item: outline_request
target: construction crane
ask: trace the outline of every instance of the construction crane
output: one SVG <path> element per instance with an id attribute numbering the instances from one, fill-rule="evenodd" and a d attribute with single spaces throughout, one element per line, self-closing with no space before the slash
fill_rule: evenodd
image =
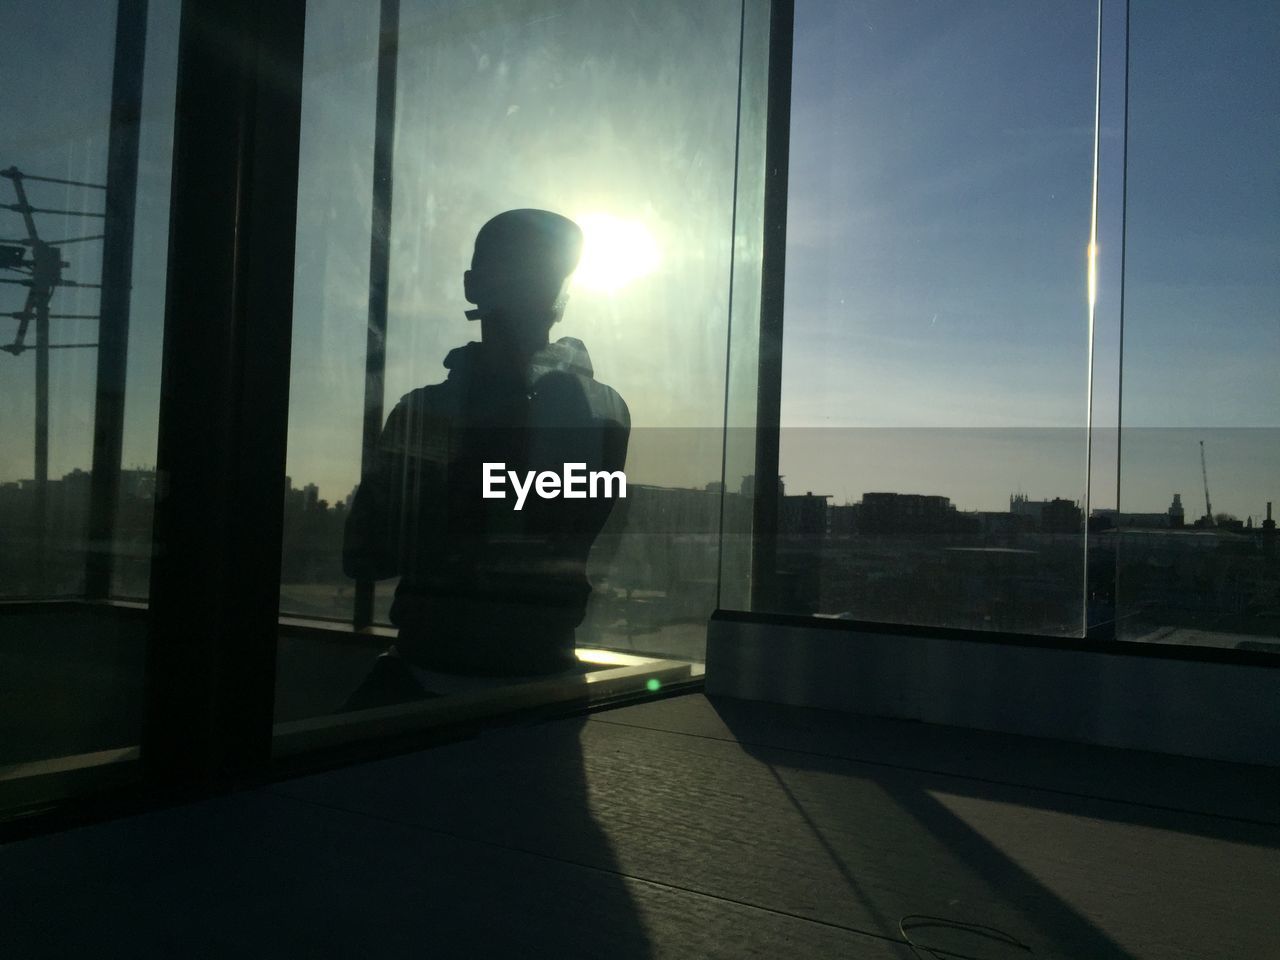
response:
<path id="1" fill-rule="evenodd" d="M 1204 441 L 1200 440 L 1200 446 L 1206 510 L 1205 516 L 1206 518 L 1205 522 L 1207 526 L 1214 526 L 1215 523 L 1210 501 L 1209 488 L 1207 476 L 1207 470 Z"/>

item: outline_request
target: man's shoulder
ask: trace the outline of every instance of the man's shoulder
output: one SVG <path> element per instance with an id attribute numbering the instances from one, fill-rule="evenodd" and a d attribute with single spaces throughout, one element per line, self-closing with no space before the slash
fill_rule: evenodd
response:
<path id="1" fill-rule="evenodd" d="M 424 385 L 413 389 L 403 394 L 396 406 L 412 409 L 429 407 L 447 400 L 451 391 L 448 382 L 444 381 L 440 383 Z"/>
<path id="2" fill-rule="evenodd" d="M 420 417 L 425 415 L 444 416 L 455 416 L 459 406 L 459 392 L 456 384 L 447 380 L 440 383 L 420 386 L 404 394 L 396 404 L 392 415 Z"/>
<path id="3" fill-rule="evenodd" d="M 442 365 L 449 371 L 446 379 L 438 383 L 421 386 L 404 394 L 394 408 L 403 414 L 429 412 L 456 414 L 460 406 L 464 391 L 463 385 L 481 345 L 474 341 L 448 351 Z"/>
<path id="4" fill-rule="evenodd" d="M 549 346 L 548 351 L 556 370 L 574 376 L 580 384 L 594 418 L 605 421 L 611 421 L 626 427 L 630 425 L 629 409 L 622 397 L 612 386 L 596 378 L 593 363 L 582 340 L 571 337 L 563 337 Z"/>
<path id="5" fill-rule="evenodd" d="M 587 394 L 593 415 L 600 419 L 615 422 L 629 429 L 630 423 L 629 408 L 620 394 L 610 385 L 594 378 L 587 378 Z"/>
<path id="6" fill-rule="evenodd" d="M 378 445 L 383 451 L 402 456 L 406 455 L 427 461 L 443 462 L 449 458 L 450 436 L 458 416 L 459 405 L 454 395 L 456 391 L 445 383 L 418 387 L 403 395 L 388 417 Z"/>

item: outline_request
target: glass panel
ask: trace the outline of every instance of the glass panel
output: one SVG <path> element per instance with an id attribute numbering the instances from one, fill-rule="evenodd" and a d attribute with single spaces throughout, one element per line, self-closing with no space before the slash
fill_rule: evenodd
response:
<path id="1" fill-rule="evenodd" d="M 739 479 L 754 473 L 756 459 L 763 243 L 766 124 L 768 120 L 768 89 L 770 65 L 770 3 L 744 5 L 738 157 L 731 316 L 725 409 L 725 438 L 721 495 L 719 609 L 746 609 L 750 602 L 753 523 L 752 502 L 738 491 Z"/>
<path id="2" fill-rule="evenodd" d="M 1275 369 L 1280 352 L 1280 186 L 1275 159 L 1280 149 L 1280 8 L 1262 0 L 1216 6 L 1208 17 L 1202 4 L 1136 1 L 1131 4 L 1129 81 L 1123 405 L 1119 515 L 1108 517 L 1118 548 L 1118 636 L 1129 640 L 1268 650 L 1280 648 L 1280 592 L 1272 503 L 1280 498 L 1280 396 Z"/>
<path id="3" fill-rule="evenodd" d="M 865 620 L 1067 635 L 1082 634 L 1088 423 L 1089 316 L 1086 271 L 1092 208 L 1097 20 L 1093 5 L 1001 0 L 968 4 L 800 1 L 796 6 L 780 462 L 783 479 L 775 596 L 756 595 L 755 608 Z"/>
<path id="4" fill-rule="evenodd" d="M 377 3 L 309 2 L 307 10 L 294 288 L 294 317 L 281 596 L 281 614 L 352 621 L 354 599 L 351 582 L 341 573 L 343 514 L 358 478 L 365 383 L 366 316 L 368 309 L 373 138 L 379 15 Z"/>
<path id="5" fill-rule="evenodd" d="M 13 71 L 0 121 L 0 383 L 0 611 L 0 768 L 6 769 L 0 805 L 9 803 L 21 775 L 78 763 L 59 759 L 136 745 L 141 719 L 145 621 L 136 606 L 81 601 L 147 597 L 163 316 L 178 16 L 178 2 L 23 5 L 8 11 L 0 39 L 0 60 Z"/>
<path id="6" fill-rule="evenodd" d="M 541 0 L 481 5 L 406 0 L 398 5 L 398 28 L 383 39 L 393 51 L 394 111 L 378 147 L 378 4 L 317 3 L 309 7 L 290 435 L 282 613 L 361 621 L 361 585 L 345 574 L 378 577 L 368 628 L 321 641 L 290 619 L 282 643 L 276 715 L 283 723 L 335 710 L 359 684 L 392 638 L 415 683 L 436 694 L 477 687 L 441 673 L 530 675 L 559 664 L 575 671 L 620 663 L 702 659 L 706 621 L 716 603 L 730 291 L 746 283 L 758 253 L 761 102 L 737 112 L 745 6 L 737 0 L 610 4 Z M 479 228 L 503 210 L 550 210 L 576 222 L 584 243 L 562 318 L 532 356 L 502 326 L 508 295 L 536 299 L 563 279 L 537 239 L 560 230 L 550 218 L 515 218 L 476 254 Z M 481 498 L 482 462 L 625 470 L 626 498 L 531 499 L 517 512 L 512 481 L 504 479 L 505 500 Z M 767 4 L 748 3 L 749 51 L 762 59 Z M 755 139 L 753 158 L 736 177 L 742 137 Z M 746 254 L 742 277 L 733 280 L 735 232 Z M 386 264 L 385 313 L 378 297 L 380 261 Z"/>

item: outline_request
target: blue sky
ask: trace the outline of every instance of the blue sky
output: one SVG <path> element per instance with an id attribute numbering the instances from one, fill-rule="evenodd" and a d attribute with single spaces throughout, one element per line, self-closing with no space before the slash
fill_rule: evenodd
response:
<path id="1" fill-rule="evenodd" d="M 16 166 L 31 174 L 102 183 L 105 176 L 115 13 L 115 3 L 90 0 L 53 0 L 47 3 L 12 4 L 5 12 L 6 29 L 0 32 L 0 83 L 8 93 L 0 114 L 0 167 Z M 154 464 L 164 289 L 178 0 L 151 0 L 139 167 L 124 447 L 125 466 Z M 90 465 L 96 356 L 93 350 L 62 350 L 50 354 L 50 477 Z M 0 481 L 31 477 L 33 464 L 34 354 L 29 351 L 18 357 L 0 353 Z M 103 209 L 101 192 L 30 183 L 32 205 L 79 209 Z M 64 248 L 65 276 L 87 283 L 99 280 L 101 244 L 87 243 Z M 37 222 L 45 239 L 100 233 L 101 220 L 41 216 Z M 56 312 L 96 314 L 96 291 L 62 289 L 52 301 Z M 49 342 L 91 342 L 97 338 L 94 321 L 55 321 Z M 15 310 L 22 305 L 22 287 L 0 286 L 0 312 Z M 21 219 L 10 211 L 0 211 L 0 237 L 21 236 Z M 18 321 L 0 318 L 0 341 L 10 343 Z M 3 203 L 14 202 L 8 181 L 0 181 Z"/>
<path id="2" fill-rule="evenodd" d="M 944 493 L 964 507 L 1000 509 L 1016 488 L 1037 496 L 1083 497 L 1088 325 L 1084 281 L 1092 176 L 1096 7 L 1091 1 L 952 3 L 925 0 L 799 0 L 798 8 L 785 361 L 783 467 L 789 486 L 854 499 L 870 488 Z M 639 427 L 697 427 L 678 454 L 639 436 L 631 469 L 641 481 L 699 484 L 719 477 L 715 433 L 723 408 L 737 38 L 737 4 L 658 2 L 630 10 L 548 0 L 524 16 L 501 16 L 485 5 L 406 2 L 393 259 L 389 403 L 412 386 L 440 378 L 443 351 L 477 335 L 463 318 L 459 279 L 473 231 L 491 211 L 519 205 L 548 206 L 575 215 L 601 210 L 646 224 L 664 249 L 658 272 L 613 295 L 578 291 L 560 332 L 586 339 L 601 375 L 626 395 Z M 1209 443 L 1215 509 L 1258 515 L 1267 496 L 1280 501 L 1280 395 L 1274 369 L 1280 353 L 1280 119 L 1280 7 L 1262 0 L 1215 5 L 1134 0 L 1125 295 L 1124 424 L 1179 429 L 1136 436 L 1125 458 L 1124 507 L 1163 510 L 1175 490 L 1197 503 L 1200 437 Z M 289 472 L 343 497 L 357 479 L 366 285 L 375 5 L 326 1 L 311 4 L 302 159 Z M 103 177 L 114 4 L 85 0 L 17 5 L 0 37 L 0 80 L 13 92 L 0 116 L 0 165 L 91 181 Z M 131 344 L 125 463 L 154 462 L 177 2 L 152 0 Z M 1119 304 L 1119 61 L 1104 57 L 1100 285 L 1095 363 L 1095 425 L 1115 425 Z M 92 351 L 54 354 L 52 474 L 88 465 L 92 406 Z M 31 476 L 32 356 L 0 355 L 0 480 Z M 1095 432 L 1095 506 L 1114 501 L 1114 437 Z M 96 250 L 76 251 L 71 276 L 94 279 Z M 66 323 L 53 338 L 92 340 L 92 324 Z M 66 312 L 93 312 L 92 298 L 67 296 Z M 0 310 L 17 309 L 21 294 L 8 287 Z M 53 190 L 50 206 L 78 199 Z M 15 322 L 0 320 L 6 343 Z"/>
<path id="3" fill-rule="evenodd" d="M 1029 2 L 986 3 L 802 0 L 797 4 L 783 413 L 784 430 L 783 467 L 791 489 L 812 489 L 855 500 L 861 490 L 908 488 L 951 496 L 963 505 L 999 508 L 1013 491 L 1083 500 L 1089 333 L 1085 257 L 1090 235 L 1098 21 L 1095 3 Z M 1214 507 L 1259 515 L 1275 489 L 1277 430 L 1226 434 L 1220 427 L 1280 427 L 1280 392 L 1274 370 L 1280 348 L 1280 177 L 1277 173 L 1280 17 L 1274 4 L 1226 3 L 1206 22 L 1203 5 L 1134 1 L 1132 23 L 1123 407 L 1125 427 L 1183 428 L 1147 431 L 1127 449 L 1121 495 L 1127 509 L 1162 510 L 1176 490 L 1194 504 L 1200 487 L 1198 438 L 1206 438 L 1219 484 L 1233 484 Z M 1093 503 L 1115 500 L 1115 430 L 1118 414 L 1123 69 L 1122 4 L 1104 6 L 1099 198 L 1100 286 L 1096 321 Z M 994 443 L 990 427 L 1014 431 Z"/>

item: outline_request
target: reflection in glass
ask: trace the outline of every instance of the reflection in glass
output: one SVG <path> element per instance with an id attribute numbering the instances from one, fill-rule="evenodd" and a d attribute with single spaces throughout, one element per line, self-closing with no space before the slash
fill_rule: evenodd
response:
<path id="1" fill-rule="evenodd" d="M 562 320 L 550 336 L 587 343 L 595 376 L 625 397 L 632 424 L 626 455 L 627 499 L 618 501 L 586 557 L 590 597 L 576 631 L 576 647 L 693 661 L 702 658 L 707 618 L 716 604 L 726 379 L 735 239 L 759 232 L 758 208 L 735 210 L 739 197 L 758 193 L 758 162 L 740 178 L 739 65 L 744 43 L 760 59 L 768 27 L 759 2 L 592 4 L 537 0 L 484 5 L 403 0 L 392 45 L 379 41 L 380 5 L 323 3 L 309 5 L 300 198 L 282 613 L 371 622 L 362 669 L 323 663 L 302 640 L 282 639 L 278 689 L 312 682 L 310 698 L 290 698 L 283 719 L 333 711 L 368 668 L 369 651 L 386 647 L 399 580 L 379 580 L 372 591 L 341 573 L 342 531 L 355 508 L 360 471 L 402 396 L 449 378 L 440 361 L 477 338 L 462 283 L 478 227 L 500 210 L 555 210 L 581 225 L 585 244 Z M 745 137 L 761 136 L 761 105 L 744 97 Z M 750 285 L 750 241 L 737 245 L 744 261 L 734 288 Z"/>
<path id="2" fill-rule="evenodd" d="M 480 340 L 454 349 L 443 359 L 449 375 L 444 382 L 410 391 L 392 410 L 355 496 L 346 523 L 343 570 L 354 579 L 399 578 L 390 618 L 398 630 L 394 651 L 356 697 L 361 706 L 376 705 L 383 674 L 400 667 L 400 686 L 410 684 L 409 667 L 488 675 L 531 675 L 568 670 L 576 665 L 575 636 L 592 589 L 586 574 L 587 555 L 616 502 L 626 495 L 624 472 L 631 419 L 622 397 L 595 376 L 586 346 L 575 338 L 548 339 L 565 310 L 569 280 L 582 255 L 583 231 L 573 221 L 549 211 L 522 209 L 499 213 L 481 228 L 464 282 L 466 298 L 477 306 L 467 316 L 480 322 Z"/>

